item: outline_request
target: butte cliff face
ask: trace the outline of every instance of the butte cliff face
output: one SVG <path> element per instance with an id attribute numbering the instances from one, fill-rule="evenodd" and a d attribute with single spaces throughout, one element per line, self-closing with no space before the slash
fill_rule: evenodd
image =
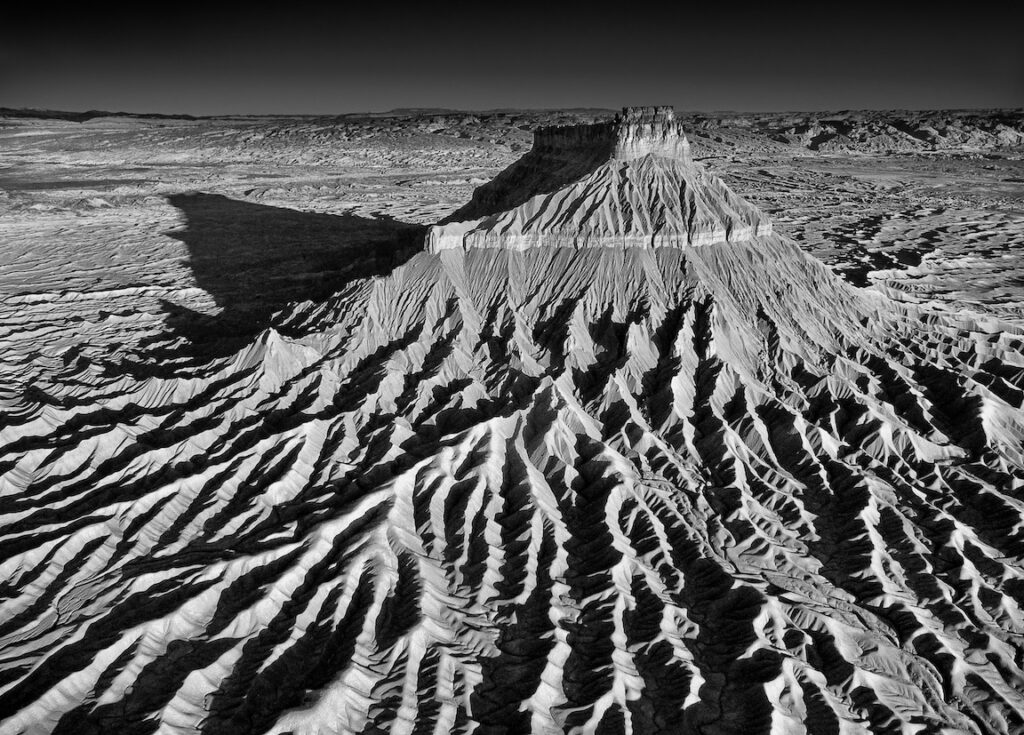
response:
<path id="1" fill-rule="evenodd" d="M 0 420 L 1 733 L 761 733 L 1020 732 L 1024 726 L 1024 455 L 1024 327 L 988 318 L 920 309 L 847 284 L 780 234 L 758 234 L 764 218 L 696 171 L 662 112 L 612 124 L 544 134 L 525 167 L 511 167 L 440 230 L 462 221 L 561 222 L 601 220 L 584 206 L 544 220 L 560 191 L 580 191 L 623 169 L 645 214 L 691 206 L 694 225 L 679 226 L 671 247 L 638 246 L 560 247 L 558 238 L 530 249 L 490 228 L 441 252 L 420 254 L 386 277 L 357 282 L 327 301 L 299 305 L 247 349 L 174 376 L 132 378 L 69 360 L 65 374 L 24 394 Z M 650 221 L 619 219 L 615 238 L 650 225 Z M 670 170 L 681 187 L 660 186 Z M 536 205 L 533 220 L 512 214 Z"/>
<path id="2" fill-rule="evenodd" d="M 471 202 L 428 232 L 427 249 L 432 252 L 455 248 L 485 247 L 521 250 L 537 247 L 693 247 L 721 241 L 745 240 L 771 233 L 771 221 L 692 159 L 687 139 L 671 108 L 628 108 L 609 123 L 539 129 L 532 151 L 475 192 Z"/>

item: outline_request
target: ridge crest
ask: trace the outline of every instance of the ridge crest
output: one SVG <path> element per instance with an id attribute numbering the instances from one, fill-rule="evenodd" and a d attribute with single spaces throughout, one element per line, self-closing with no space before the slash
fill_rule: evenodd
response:
<path id="1" fill-rule="evenodd" d="M 625 107 L 611 120 L 590 124 L 540 127 L 534 133 L 533 150 L 541 153 L 574 152 L 589 150 L 608 159 L 621 160 L 631 160 L 652 154 L 692 162 L 689 143 L 680 122 L 676 120 L 673 107 L 660 106 L 656 107 Z"/>
<path id="2" fill-rule="evenodd" d="M 470 202 L 428 230 L 425 250 L 434 253 L 448 249 L 493 248 L 521 250 L 543 247 L 591 248 L 596 247 L 684 248 L 753 239 L 771 234 L 771 223 L 766 216 L 691 158 L 689 142 L 671 107 L 626 107 L 611 120 L 598 123 L 540 128 L 535 132 L 533 148 L 489 182 L 477 188 Z"/>

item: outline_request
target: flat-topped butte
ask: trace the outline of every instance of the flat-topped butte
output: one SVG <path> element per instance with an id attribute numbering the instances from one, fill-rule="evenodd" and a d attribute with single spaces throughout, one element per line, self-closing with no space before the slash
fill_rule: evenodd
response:
<path id="1" fill-rule="evenodd" d="M 538 128 L 531 151 L 475 192 L 471 201 L 427 232 L 426 248 L 430 253 L 453 249 L 486 248 L 527 249 L 537 247 L 690 247 L 762 237 L 772 233 L 769 219 L 692 159 L 689 143 L 671 108 L 665 107 L 626 108 L 612 120 L 593 124 Z"/>

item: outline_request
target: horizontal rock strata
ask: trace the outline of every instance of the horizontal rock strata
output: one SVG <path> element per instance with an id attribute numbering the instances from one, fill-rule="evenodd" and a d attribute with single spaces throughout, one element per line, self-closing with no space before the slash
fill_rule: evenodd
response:
<path id="1" fill-rule="evenodd" d="M 522 250 L 537 247 L 694 247 L 722 241 L 737 241 L 770 234 L 772 225 L 765 215 L 733 193 L 721 180 L 693 161 L 687 140 L 669 108 L 628 108 L 612 122 L 538 130 L 533 150 L 487 185 L 480 187 L 469 204 L 427 232 L 427 252 L 478 247 Z"/>

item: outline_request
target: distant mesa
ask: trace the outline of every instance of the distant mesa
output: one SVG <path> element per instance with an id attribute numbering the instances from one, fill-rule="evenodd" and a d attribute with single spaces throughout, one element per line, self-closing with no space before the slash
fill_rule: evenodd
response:
<path id="1" fill-rule="evenodd" d="M 428 231 L 425 248 L 432 253 L 451 249 L 498 248 L 521 250 L 539 247 L 593 248 L 598 247 L 679 248 L 746 240 L 772 233 L 769 218 L 692 159 L 689 143 L 671 107 L 624 108 L 613 120 L 593 124 L 541 128 L 536 131 L 532 150 L 475 192 L 470 202 Z"/>

